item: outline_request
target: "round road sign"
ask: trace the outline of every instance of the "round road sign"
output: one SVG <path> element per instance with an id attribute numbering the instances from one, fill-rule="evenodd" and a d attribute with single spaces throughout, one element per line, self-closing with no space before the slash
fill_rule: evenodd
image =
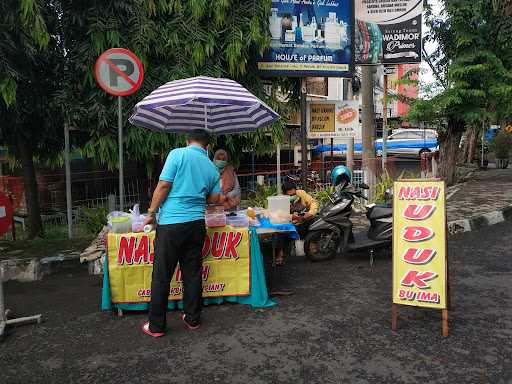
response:
<path id="1" fill-rule="evenodd" d="M 13 218 L 13 208 L 9 198 L 4 193 L 0 192 L 0 236 L 1 236 L 8 232 L 10 226 L 11 226 Z"/>
<path id="2" fill-rule="evenodd" d="M 95 75 L 98 85 L 107 93 L 117 96 L 126 96 L 135 92 L 142 84 L 144 74 L 141 62 L 137 56 L 132 52 L 123 48 L 112 48 L 102 53 L 95 63 Z"/>

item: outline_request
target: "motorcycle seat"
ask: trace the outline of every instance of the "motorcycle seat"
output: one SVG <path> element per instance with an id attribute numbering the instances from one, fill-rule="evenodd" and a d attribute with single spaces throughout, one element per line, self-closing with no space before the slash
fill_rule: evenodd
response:
<path id="1" fill-rule="evenodd" d="M 373 220 L 389 217 L 393 216 L 392 215 L 393 210 L 391 206 L 385 205 L 375 205 L 368 210 L 367 214 L 367 218 Z"/>

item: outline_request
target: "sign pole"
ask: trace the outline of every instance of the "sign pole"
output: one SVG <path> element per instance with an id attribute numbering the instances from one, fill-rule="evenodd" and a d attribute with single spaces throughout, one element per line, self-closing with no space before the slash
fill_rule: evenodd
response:
<path id="1" fill-rule="evenodd" d="M 70 148 L 69 127 L 67 123 L 64 124 L 65 148 L 64 156 L 65 160 L 65 167 L 66 189 L 66 204 L 67 216 L 68 238 L 73 239 L 72 206 L 71 184 L 70 163 Z"/>
<path id="2" fill-rule="evenodd" d="M 118 136 L 119 158 L 119 195 L 120 211 L 123 211 L 124 207 L 124 186 L 123 163 L 123 135 L 122 112 L 122 97 L 118 95 Z"/>
<path id="3" fill-rule="evenodd" d="M 301 167 L 302 173 L 301 177 L 301 181 L 303 189 L 307 191 L 306 184 L 306 178 L 308 163 L 307 135 L 307 129 L 306 106 L 306 99 L 307 89 L 306 78 L 300 78 L 300 92 L 301 90 L 300 98 L 301 120 L 301 160 L 302 158 Z"/>
<path id="4" fill-rule="evenodd" d="M 111 48 L 100 55 L 96 62 L 94 71 L 96 80 L 98 84 L 105 92 L 118 97 L 118 147 L 119 151 L 118 155 L 119 167 L 119 208 L 122 212 L 125 203 L 124 198 L 123 152 L 123 130 L 122 107 L 122 97 L 132 94 L 138 90 L 142 83 L 144 75 L 144 70 L 140 59 L 132 52 L 123 48 Z"/>
<path id="5" fill-rule="evenodd" d="M 388 75 L 384 72 L 383 101 L 383 130 L 382 153 L 382 169 L 385 173 L 386 170 L 387 154 L 387 139 L 388 135 L 387 118 L 387 104 L 388 82 Z"/>

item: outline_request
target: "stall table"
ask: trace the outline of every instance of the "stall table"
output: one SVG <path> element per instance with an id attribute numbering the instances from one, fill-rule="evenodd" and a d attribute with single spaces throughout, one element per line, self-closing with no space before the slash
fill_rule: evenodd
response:
<path id="1" fill-rule="evenodd" d="M 205 305 L 214 303 L 233 302 L 250 305 L 254 308 L 268 308 L 277 304 L 268 298 L 263 258 L 256 229 L 226 227 L 222 228 L 209 228 L 203 251 L 203 286 L 211 288 L 211 291 L 202 293 Z M 118 310 L 119 315 L 124 310 L 147 310 L 150 298 L 151 276 L 153 258 L 152 247 L 153 234 L 138 233 L 118 234 L 108 233 L 107 255 L 105 259 L 102 298 L 102 310 Z M 170 292 L 169 309 L 182 308 L 181 295 L 180 271 L 174 274 Z"/>

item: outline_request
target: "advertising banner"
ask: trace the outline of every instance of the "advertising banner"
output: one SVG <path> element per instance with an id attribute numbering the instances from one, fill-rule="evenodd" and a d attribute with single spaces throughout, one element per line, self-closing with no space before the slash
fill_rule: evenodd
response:
<path id="1" fill-rule="evenodd" d="M 258 64 L 258 68 L 264 75 L 273 76 L 295 76 L 299 77 L 312 76 L 324 76 L 346 77 L 350 76 L 352 71 L 353 47 L 353 0 L 272 0 L 271 15 L 269 19 L 271 38 L 270 48 L 266 51 Z"/>
<path id="2" fill-rule="evenodd" d="M 393 302 L 395 304 L 442 309 L 447 309 L 447 265 L 446 242 L 445 188 L 444 181 L 416 180 L 396 181 L 393 186 Z"/>
<path id="3" fill-rule="evenodd" d="M 360 137 L 359 110 L 359 106 L 358 101 L 350 100 L 344 101 L 317 101 L 308 103 L 307 114 L 307 120 L 308 138 L 314 139 L 323 138 L 339 138 Z"/>
<path id="4" fill-rule="evenodd" d="M 250 295 L 250 258 L 249 233 L 248 229 L 238 229 L 226 227 L 208 229 L 202 253 L 203 257 L 203 297 L 241 296 Z M 151 282 L 154 254 L 154 243 L 155 232 L 147 233 L 108 234 L 108 267 L 110 282 L 111 300 L 113 304 L 126 303 L 149 302 L 151 295 Z M 182 300 L 182 280 L 181 271 L 178 266 L 172 279 L 169 294 L 169 300 Z"/>
<path id="5" fill-rule="evenodd" d="M 423 0 L 355 0 L 355 47 L 355 64 L 388 64 L 421 63 Z"/>

